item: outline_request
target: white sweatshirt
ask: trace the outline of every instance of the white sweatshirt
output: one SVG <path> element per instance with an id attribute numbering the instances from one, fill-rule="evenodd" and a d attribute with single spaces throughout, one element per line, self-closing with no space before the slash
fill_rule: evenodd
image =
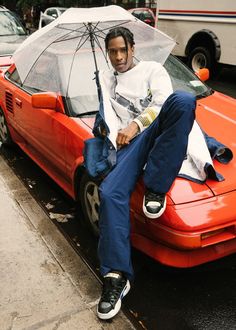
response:
<path id="1" fill-rule="evenodd" d="M 159 114 L 162 106 L 166 99 L 173 91 L 170 78 L 164 67 L 159 63 L 152 61 L 141 61 L 131 69 L 123 73 L 116 73 L 112 70 L 108 71 L 102 73 L 104 83 L 108 92 L 111 104 L 116 113 L 118 120 L 118 129 L 124 128 L 133 120 L 137 123 L 141 131 L 150 125 Z"/>

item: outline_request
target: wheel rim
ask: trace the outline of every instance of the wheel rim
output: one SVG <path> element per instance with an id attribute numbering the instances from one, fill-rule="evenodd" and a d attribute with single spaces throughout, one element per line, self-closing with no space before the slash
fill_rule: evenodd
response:
<path id="1" fill-rule="evenodd" d="M 95 232 L 98 232 L 99 216 L 99 208 L 100 204 L 99 193 L 97 184 L 91 181 L 89 181 L 85 186 L 84 195 L 84 199 L 86 208 L 86 212 L 88 217 L 88 219 L 92 227 Z"/>
<path id="2" fill-rule="evenodd" d="M 5 118 L 1 110 L 0 111 L 0 141 L 3 142 L 7 140 L 8 136 L 8 131 L 7 126 L 5 120 Z"/>
<path id="3" fill-rule="evenodd" d="M 206 56 L 202 53 L 197 53 L 197 55 L 196 53 L 192 59 L 192 67 L 193 71 L 196 71 L 202 68 L 206 68 L 207 66 L 207 60 Z"/>

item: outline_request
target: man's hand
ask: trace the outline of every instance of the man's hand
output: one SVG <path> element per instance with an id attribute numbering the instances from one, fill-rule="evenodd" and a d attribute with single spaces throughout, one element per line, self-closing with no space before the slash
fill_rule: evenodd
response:
<path id="1" fill-rule="evenodd" d="M 118 149 L 130 143 L 131 139 L 139 132 L 139 127 L 136 122 L 132 121 L 127 127 L 119 131 L 116 139 L 117 147 Z"/>

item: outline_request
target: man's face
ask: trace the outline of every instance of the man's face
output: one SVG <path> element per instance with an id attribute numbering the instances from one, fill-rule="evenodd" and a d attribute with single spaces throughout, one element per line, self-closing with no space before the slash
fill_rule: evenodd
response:
<path id="1" fill-rule="evenodd" d="M 108 47 L 107 51 L 108 51 L 109 58 L 114 69 L 118 72 L 122 73 L 127 71 L 133 67 L 134 66 L 133 59 L 134 47 L 132 47 L 128 42 L 128 49 L 126 49 L 125 41 L 124 41 L 123 37 L 122 38 L 121 36 L 110 39 L 108 43 Z"/>

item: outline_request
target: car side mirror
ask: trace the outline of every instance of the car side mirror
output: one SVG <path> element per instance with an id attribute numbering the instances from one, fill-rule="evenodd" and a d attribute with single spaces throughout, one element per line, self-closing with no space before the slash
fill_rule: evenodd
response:
<path id="1" fill-rule="evenodd" d="M 203 69 L 200 69 L 196 71 L 195 72 L 195 73 L 197 76 L 201 81 L 207 81 L 209 79 L 210 75 L 209 69 L 205 68 L 201 68 Z"/>
<path id="2" fill-rule="evenodd" d="M 43 92 L 41 93 L 36 93 L 32 95 L 32 105 L 34 108 L 43 109 L 49 109 L 64 113 L 62 102 L 61 98 L 59 97 L 57 93 L 51 92 Z"/>

